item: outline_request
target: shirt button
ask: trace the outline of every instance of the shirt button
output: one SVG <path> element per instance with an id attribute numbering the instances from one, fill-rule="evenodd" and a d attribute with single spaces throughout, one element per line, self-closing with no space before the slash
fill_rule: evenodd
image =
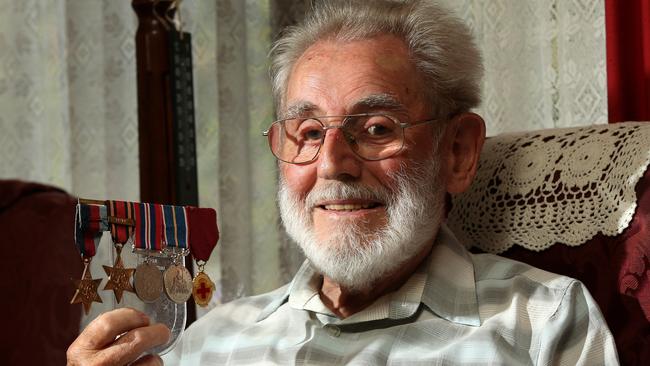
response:
<path id="1" fill-rule="evenodd" d="M 324 326 L 324 328 L 331 336 L 335 337 L 339 337 L 341 332 L 340 328 L 337 326 L 329 324 L 328 324 Z"/>

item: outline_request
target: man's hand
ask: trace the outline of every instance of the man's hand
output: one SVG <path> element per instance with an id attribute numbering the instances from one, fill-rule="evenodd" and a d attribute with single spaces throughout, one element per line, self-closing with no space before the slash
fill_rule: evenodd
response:
<path id="1" fill-rule="evenodd" d="M 70 346 L 67 351 L 67 358 L 68 366 L 87 365 L 126 365 L 135 360 L 144 352 L 158 345 L 165 344 L 170 339 L 170 330 L 163 324 L 149 325 L 149 319 L 145 314 L 130 308 L 121 308 L 102 314 L 90 323 Z M 148 355 L 137 360 L 136 365 L 162 365 L 162 360 L 157 356 Z"/>

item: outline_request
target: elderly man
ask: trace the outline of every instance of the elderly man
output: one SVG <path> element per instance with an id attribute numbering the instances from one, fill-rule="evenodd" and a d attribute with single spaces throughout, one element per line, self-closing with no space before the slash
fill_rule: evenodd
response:
<path id="1" fill-rule="evenodd" d="M 383 1 L 328 1 L 317 7 L 303 24 L 287 31 L 274 47 L 272 71 L 275 96 L 280 117 L 266 132 L 272 153 L 278 158 L 280 173 L 279 201 L 283 223 L 308 259 L 290 284 L 270 293 L 235 301 L 215 309 L 191 326 L 165 361 L 169 364 L 508 364 L 575 364 L 594 365 L 618 363 L 614 342 L 596 304 L 580 282 L 495 256 L 469 254 L 444 225 L 445 195 L 464 191 L 473 179 L 485 132 L 483 120 L 469 111 L 479 103 L 480 56 L 465 25 L 436 4 L 425 0 Z M 169 330 L 159 325 L 149 325 L 147 318 L 131 309 L 121 309 L 103 315 L 90 324 L 68 350 L 70 363 L 127 364 L 143 352 L 167 340 Z M 137 361 L 142 364 L 159 362 L 159 358 L 150 355 Z"/>

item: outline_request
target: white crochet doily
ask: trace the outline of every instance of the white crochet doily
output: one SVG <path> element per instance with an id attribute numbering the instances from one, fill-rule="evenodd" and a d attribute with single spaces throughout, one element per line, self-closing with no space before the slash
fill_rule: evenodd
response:
<path id="1" fill-rule="evenodd" d="M 449 216 L 448 224 L 464 244 L 494 253 L 503 252 L 515 244 L 530 249 L 540 251 L 558 242 L 573 246 L 584 243 L 598 233 L 613 235 L 621 233 L 629 224 L 636 208 L 635 187 L 650 162 L 650 123 L 627 122 L 618 124 L 590 126 L 501 135 L 487 139 L 480 161 L 477 176 L 468 191 L 453 198 L 453 207 Z"/>

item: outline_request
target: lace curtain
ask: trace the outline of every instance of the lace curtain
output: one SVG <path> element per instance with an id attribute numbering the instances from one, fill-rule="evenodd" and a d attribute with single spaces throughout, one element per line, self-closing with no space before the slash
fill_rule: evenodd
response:
<path id="1" fill-rule="evenodd" d="M 469 24 L 483 53 L 486 70 L 483 87 L 483 103 L 478 112 L 486 119 L 488 135 L 506 132 L 607 123 L 606 65 L 604 0 L 525 0 L 492 0 L 488 1 L 466 0 L 445 0 Z"/>
<path id="2" fill-rule="evenodd" d="M 0 74 L 0 178 L 18 178 L 57 185 L 80 197 L 138 200 L 137 118 L 134 37 L 137 21 L 129 1 L 48 0 L 11 1 L 0 8 Z M 181 6 L 185 28 L 193 33 L 193 47 L 200 205 L 217 209 L 222 237 L 207 269 L 220 290 L 213 304 L 272 289 L 288 281 L 301 261 L 301 256 L 286 237 L 279 222 L 275 201 L 277 170 L 260 132 L 274 119 L 267 74 L 267 54 L 271 40 L 280 28 L 301 18 L 309 0 L 184 0 Z M 472 26 L 485 58 L 484 103 L 479 112 L 486 117 L 489 133 L 589 124 L 606 121 L 604 13 L 603 1 L 557 0 L 447 1 Z M 109 244 L 103 241 L 93 273 L 103 274 L 99 264 L 110 261 Z"/>
<path id="3" fill-rule="evenodd" d="M 55 185 L 81 197 L 138 200 L 139 192 L 138 149 L 134 35 L 136 24 L 128 1 L 37 1 L 8 1 L 0 9 L 0 89 L 0 157 L 0 178 L 15 178 Z M 101 265 L 112 262 L 110 244 L 104 239 L 91 270 L 96 277 L 103 273 Z M 104 304 L 95 308 L 89 319 L 112 307 L 112 300 L 104 293 Z"/>
<path id="4" fill-rule="evenodd" d="M 137 199 L 139 186 L 137 134 L 134 33 L 136 24 L 128 1 L 32 1 L 7 1 L 0 9 L 0 129 L 0 178 L 18 178 L 49 183 L 83 196 Z"/>

